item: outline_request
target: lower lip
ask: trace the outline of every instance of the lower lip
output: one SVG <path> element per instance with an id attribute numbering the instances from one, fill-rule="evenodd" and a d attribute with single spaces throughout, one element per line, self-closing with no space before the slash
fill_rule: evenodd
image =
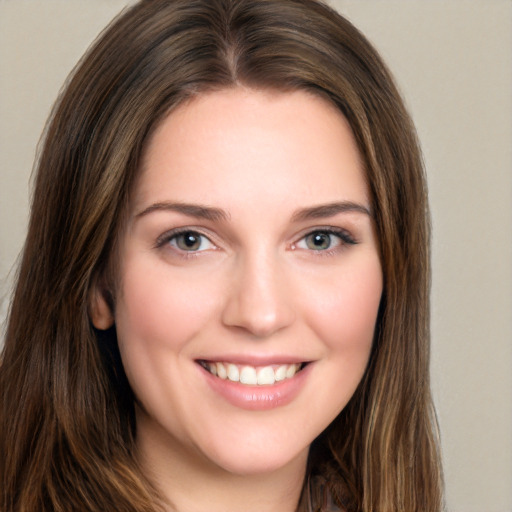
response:
<path id="1" fill-rule="evenodd" d="M 216 377 L 201 366 L 200 367 L 210 387 L 231 404 L 242 409 L 258 411 L 268 410 L 287 405 L 295 399 L 305 384 L 307 378 L 311 370 L 312 364 L 310 363 L 291 378 L 286 379 L 273 385 L 265 386 L 251 386 Z"/>

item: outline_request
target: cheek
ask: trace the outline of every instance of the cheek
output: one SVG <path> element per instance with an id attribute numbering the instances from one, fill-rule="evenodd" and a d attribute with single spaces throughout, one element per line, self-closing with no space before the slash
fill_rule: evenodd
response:
<path id="1" fill-rule="evenodd" d="M 348 354 L 352 353 L 367 358 L 372 344 L 378 310 L 382 293 L 382 274 L 379 260 L 376 256 L 360 264 L 348 266 L 330 274 L 309 296 L 308 303 L 308 322 L 315 332 L 321 337 L 328 348 L 333 351 L 341 351 Z"/>
<path id="2" fill-rule="evenodd" d="M 188 341 L 210 320 L 219 301 L 216 295 L 216 284 L 199 276 L 195 278 L 188 273 L 173 272 L 162 272 L 158 265 L 126 265 L 123 278 L 122 292 L 116 305 L 116 321 L 120 343 L 124 345 L 140 345 L 140 350 L 147 351 L 152 347 L 164 347 L 168 350 L 178 351 L 185 347 Z"/>

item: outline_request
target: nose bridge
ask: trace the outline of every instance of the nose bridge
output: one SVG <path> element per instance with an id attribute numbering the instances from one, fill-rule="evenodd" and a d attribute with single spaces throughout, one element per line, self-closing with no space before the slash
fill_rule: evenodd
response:
<path id="1" fill-rule="evenodd" d="M 245 252 L 238 257 L 231 276 L 232 282 L 223 313 L 223 322 L 228 326 L 243 328 L 256 337 L 266 337 L 290 324 L 294 318 L 294 313 L 289 290 L 286 285 L 286 279 L 281 259 L 277 251 L 260 245 L 252 251 Z"/>

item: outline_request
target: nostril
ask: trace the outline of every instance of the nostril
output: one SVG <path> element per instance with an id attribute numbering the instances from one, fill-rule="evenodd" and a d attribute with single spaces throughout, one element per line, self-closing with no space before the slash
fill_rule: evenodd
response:
<path id="1" fill-rule="evenodd" d="M 280 300 L 276 299 L 259 301 L 255 300 L 250 300 L 246 297 L 242 297 L 231 298 L 226 305 L 222 317 L 222 322 L 229 327 L 234 327 L 245 330 L 255 338 L 262 338 L 267 337 L 293 323 L 295 315 L 293 310 L 285 300 Z"/>
<path id="2" fill-rule="evenodd" d="M 224 325 L 233 328 L 243 329 L 256 339 L 265 338 L 291 324 L 296 316 L 291 304 L 290 288 L 285 281 L 285 274 L 279 266 L 279 262 L 271 254 L 272 249 L 260 245 L 252 251 L 244 252 L 237 261 L 237 264 L 231 275 L 231 286 L 227 288 L 222 319 Z"/>

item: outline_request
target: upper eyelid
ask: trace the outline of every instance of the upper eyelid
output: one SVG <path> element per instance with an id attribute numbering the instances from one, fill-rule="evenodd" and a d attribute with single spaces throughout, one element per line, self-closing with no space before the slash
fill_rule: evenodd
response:
<path id="1" fill-rule="evenodd" d="M 341 237 L 345 236 L 353 240 L 357 243 L 357 239 L 351 230 L 345 228 L 334 226 L 324 225 L 326 226 L 317 226 L 310 228 L 304 230 L 295 237 L 297 241 L 302 239 L 311 234 L 319 232 L 323 232 L 331 234 L 338 235 Z"/>
<path id="2" fill-rule="evenodd" d="M 185 233 L 190 232 L 195 233 L 208 239 L 211 243 L 217 247 L 218 243 L 213 239 L 214 237 L 205 230 L 201 228 L 190 226 L 183 226 L 185 227 L 175 228 L 171 229 L 163 233 L 157 238 L 155 243 L 155 247 L 159 247 L 167 242 L 173 238 Z"/>
<path id="3" fill-rule="evenodd" d="M 208 229 L 203 227 L 186 225 L 168 230 L 163 233 L 156 239 L 155 246 L 157 247 L 164 244 L 172 238 L 187 232 L 193 232 L 205 237 L 214 245 L 217 247 L 221 247 L 220 238 Z M 353 243 L 358 243 L 358 239 L 356 238 L 351 230 L 337 226 L 327 225 L 321 225 L 306 228 L 294 236 L 293 242 L 294 244 L 301 240 L 307 236 L 316 232 L 325 232 L 340 236 L 340 238 L 349 238 L 355 242 Z"/>

